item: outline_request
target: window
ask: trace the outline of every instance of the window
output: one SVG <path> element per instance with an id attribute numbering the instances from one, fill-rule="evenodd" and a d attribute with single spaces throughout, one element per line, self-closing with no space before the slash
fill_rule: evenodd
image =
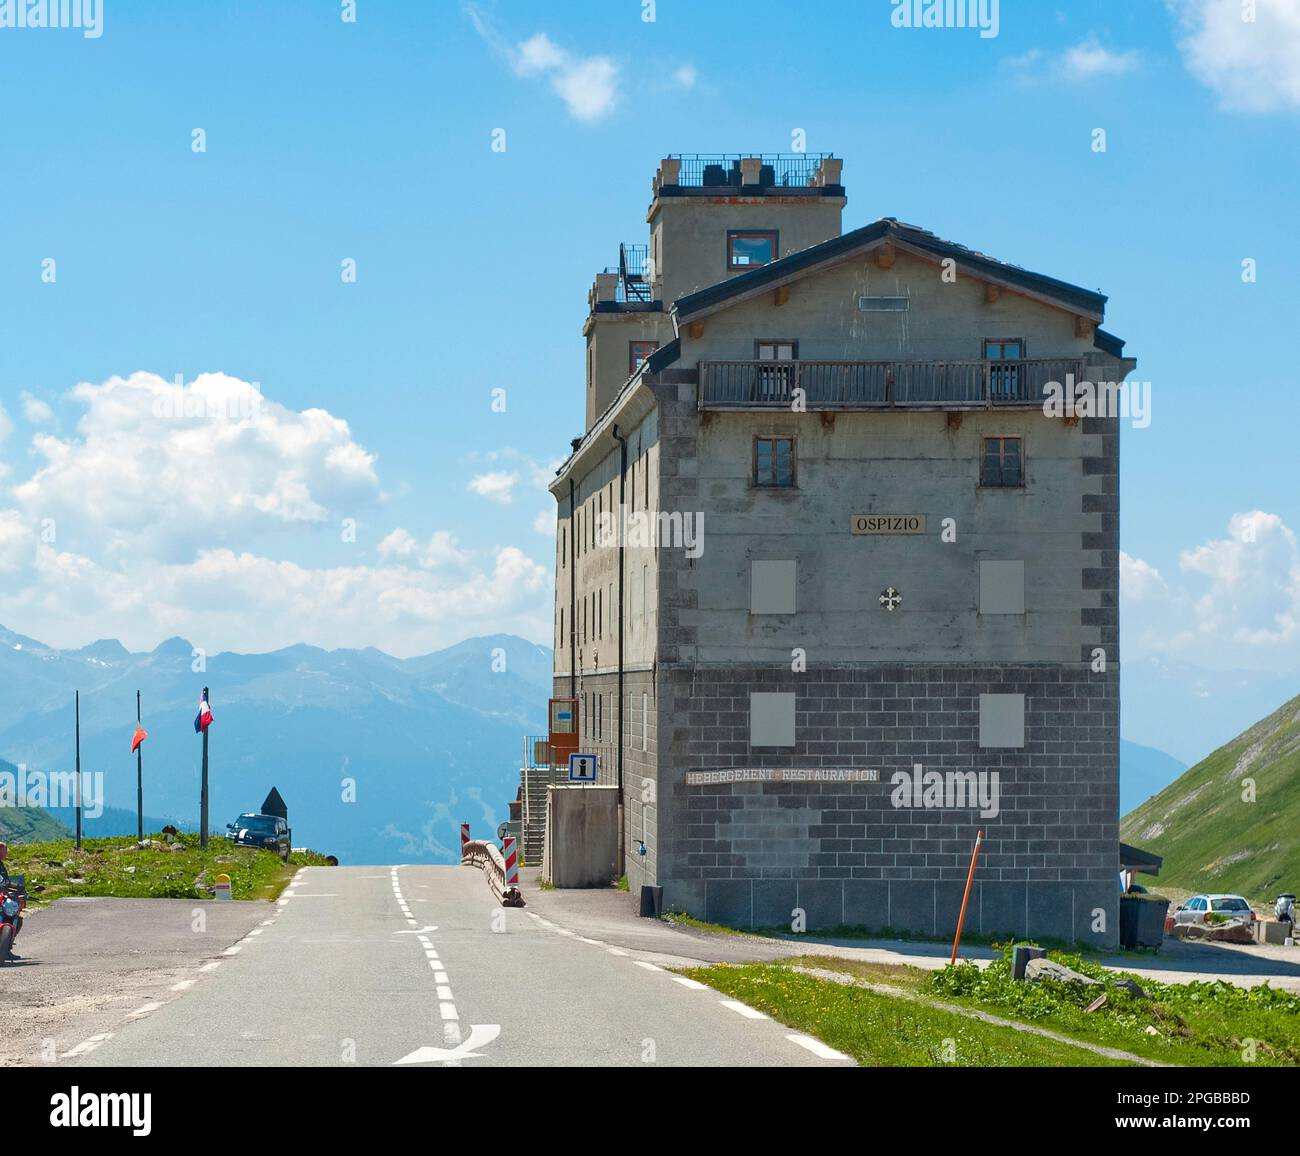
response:
<path id="1" fill-rule="evenodd" d="M 756 437 L 754 444 L 754 486 L 769 488 L 788 488 L 795 486 L 795 440 L 791 437 Z"/>
<path id="2" fill-rule="evenodd" d="M 594 616 L 596 635 L 599 638 L 603 637 L 603 629 L 604 623 L 602 609 L 603 591 L 597 591 L 595 596 L 596 598 L 596 607 L 594 612 Z"/>
<path id="3" fill-rule="evenodd" d="M 729 230 L 727 234 L 727 271 L 743 270 L 767 264 L 777 259 L 778 235 L 776 231 L 749 231 Z"/>
<path id="4" fill-rule="evenodd" d="M 561 568 L 567 568 L 567 527 L 561 527 L 561 533 L 560 548 Z"/>
<path id="5" fill-rule="evenodd" d="M 797 358 L 797 342 L 792 340 L 760 340 L 755 342 L 756 359 L 762 361 L 789 361 Z"/>
<path id="6" fill-rule="evenodd" d="M 1018 339 L 1003 340 L 999 339 L 985 339 L 983 359 L 994 361 L 1009 361 L 1023 358 L 1024 342 Z"/>
<path id="7" fill-rule="evenodd" d="M 985 339 L 983 346 L 983 359 L 992 363 L 989 368 L 990 391 L 993 398 L 1013 398 L 1019 396 L 1021 381 L 1021 367 L 1017 364 L 1024 356 L 1024 342 L 1020 339 Z"/>
<path id="8" fill-rule="evenodd" d="M 634 374 L 645 360 L 658 349 L 658 341 L 633 340 L 629 342 L 629 373 Z"/>
<path id="9" fill-rule="evenodd" d="M 980 485 L 986 487 L 1022 487 L 1024 483 L 1024 471 L 1022 439 L 1018 437 L 999 437 L 984 437 L 981 465 Z"/>
<path id="10" fill-rule="evenodd" d="M 561 606 L 559 614 L 559 648 L 562 649 L 565 647 L 564 618 L 564 608 Z"/>

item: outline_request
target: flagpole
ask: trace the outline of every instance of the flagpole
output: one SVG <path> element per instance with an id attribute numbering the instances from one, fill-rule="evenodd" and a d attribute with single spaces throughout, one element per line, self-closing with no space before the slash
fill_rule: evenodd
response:
<path id="1" fill-rule="evenodd" d="M 75 756 L 76 778 L 76 849 L 80 851 L 82 847 L 82 788 L 80 743 L 79 690 L 75 692 Z"/>
<path id="2" fill-rule="evenodd" d="M 201 790 L 201 816 L 200 847 L 206 850 L 208 839 L 209 813 L 209 799 L 208 780 L 209 758 L 208 727 L 203 727 L 202 732 L 202 767 Z M 209 688 L 205 687 L 203 691 L 203 701 L 208 701 Z"/>
<path id="3" fill-rule="evenodd" d="M 137 758 L 137 784 L 138 806 L 138 840 L 143 842 L 143 799 L 142 776 L 142 749 L 143 743 L 139 743 L 136 748 Z M 141 693 L 137 689 L 137 725 L 141 723 Z"/>

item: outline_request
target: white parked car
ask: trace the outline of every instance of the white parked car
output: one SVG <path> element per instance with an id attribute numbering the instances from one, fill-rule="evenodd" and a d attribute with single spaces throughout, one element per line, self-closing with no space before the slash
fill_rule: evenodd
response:
<path id="1" fill-rule="evenodd" d="M 1174 921 L 1179 924 L 1208 923 L 1212 922 L 1211 916 L 1241 919 L 1253 923 L 1258 917 L 1246 899 L 1239 895 L 1225 894 L 1203 894 L 1191 897 L 1186 903 L 1176 908 L 1173 914 Z"/>

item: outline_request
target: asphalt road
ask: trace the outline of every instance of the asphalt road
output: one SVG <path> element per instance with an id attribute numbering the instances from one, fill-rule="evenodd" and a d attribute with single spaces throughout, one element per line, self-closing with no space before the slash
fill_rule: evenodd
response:
<path id="1" fill-rule="evenodd" d="M 565 1066 L 594 1065 L 841 1066 L 850 1062 L 745 1007 L 670 973 L 650 954 L 581 935 L 533 911 L 500 908 L 479 871 L 470 867 L 304 868 L 274 909 L 258 905 L 261 920 L 224 952 L 192 968 L 167 1000 L 145 1005 L 103 1038 L 61 1056 L 60 1062 L 77 1065 L 293 1065 Z"/>
<path id="2" fill-rule="evenodd" d="M 271 904 L 67 897 L 44 909 L 30 911 L 15 947 L 20 959 L 0 967 L 0 995 L 3 999 L 3 1026 L 0 1030 L 0 1065 L 33 1065 L 53 1062 L 92 1038 L 111 1031 L 140 1007 L 175 997 L 170 989 L 195 975 L 196 971 L 276 911 Z"/>

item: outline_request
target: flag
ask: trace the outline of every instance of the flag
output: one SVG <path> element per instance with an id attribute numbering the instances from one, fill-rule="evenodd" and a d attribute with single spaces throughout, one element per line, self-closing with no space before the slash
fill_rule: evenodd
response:
<path id="1" fill-rule="evenodd" d="M 194 722 L 195 733 L 205 733 L 210 725 L 213 717 L 208 699 L 208 689 L 204 688 L 197 716 Z"/>
<path id="2" fill-rule="evenodd" d="M 131 748 L 132 753 L 135 753 L 142 744 L 149 737 L 141 724 L 138 721 L 133 737 Z"/>

